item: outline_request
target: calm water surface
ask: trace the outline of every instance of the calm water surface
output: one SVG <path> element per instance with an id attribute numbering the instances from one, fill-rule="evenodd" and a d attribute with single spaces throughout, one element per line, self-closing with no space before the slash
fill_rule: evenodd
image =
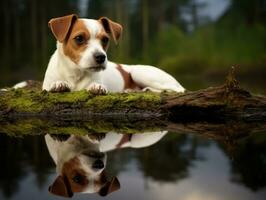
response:
<path id="1" fill-rule="evenodd" d="M 81 189 L 87 193 L 74 193 L 73 199 L 103 199 L 97 192 L 108 185 L 109 189 L 114 191 L 106 195 L 105 199 L 135 199 L 140 199 L 170 200 L 174 199 L 191 200 L 264 200 L 266 196 L 266 140 L 265 133 L 255 133 L 239 139 L 235 145 L 229 145 L 225 142 L 209 139 L 209 137 L 192 134 L 188 134 L 160 131 L 132 135 L 124 135 L 111 132 L 107 134 L 84 136 L 70 136 L 58 137 L 49 135 L 41 136 L 28 136 L 21 138 L 6 136 L 4 133 L 0 134 L 1 163 L 0 186 L 0 199 L 62 199 L 62 197 L 51 194 L 48 190 L 49 186 L 54 187 L 54 194 L 64 187 L 69 192 Z M 63 184 L 69 184 L 73 186 L 59 186 L 54 182 L 61 172 L 67 177 Z M 74 180 L 79 183 L 75 185 Z"/>

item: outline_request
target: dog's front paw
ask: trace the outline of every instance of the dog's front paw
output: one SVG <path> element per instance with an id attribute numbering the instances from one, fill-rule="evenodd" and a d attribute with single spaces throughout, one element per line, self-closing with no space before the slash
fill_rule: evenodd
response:
<path id="1" fill-rule="evenodd" d="M 91 92 L 93 94 L 98 95 L 102 95 L 107 93 L 107 88 L 104 86 L 100 84 L 96 83 L 92 83 L 88 88 L 87 90 Z"/>
<path id="2" fill-rule="evenodd" d="M 69 84 L 65 81 L 57 81 L 53 83 L 52 82 L 51 89 L 48 91 L 53 92 L 70 92 L 71 90 Z"/>

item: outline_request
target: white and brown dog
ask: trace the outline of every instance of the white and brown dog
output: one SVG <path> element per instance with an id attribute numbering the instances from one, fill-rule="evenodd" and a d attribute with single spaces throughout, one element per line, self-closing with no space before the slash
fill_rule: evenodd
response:
<path id="1" fill-rule="evenodd" d="M 57 48 L 50 60 L 45 76 L 43 84 L 43 89 L 49 91 L 66 91 L 64 90 L 76 91 L 84 89 L 91 90 L 96 90 L 115 92 L 121 92 L 133 90 L 148 90 L 160 92 L 165 90 L 179 92 L 183 92 L 186 90 L 170 75 L 156 67 L 143 65 L 132 65 L 118 64 L 108 61 L 106 52 L 108 48 L 110 37 L 112 37 L 116 44 L 122 33 L 122 26 L 103 16 L 99 20 L 79 18 L 75 14 L 51 19 L 48 24 L 57 40 Z"/>
<path id="2" fill-rule="evenodd" d="M 63 140 L 57 136 L 55 140 L 54 136 L 46 135 L 45 138 L 48 149 L 51 156 L 56 165 L 56 170 L 58 175 L 53 183 L 49 188 L 49 191 L 54 194 L 65 197 L 72 197 L 76 193 L 94 193 L 98 192 L 99 195 L 104 196 L 120 188 L 120 184 L 117 178 L 115 176 L 110 180 L 108 180 L 104 169 L 106 164 L 106 154 L 99 151 L 99 145 L 92 140 L 88 137 L 84 136 L 69 136 L 67 139 Z"/>
<path id="3" fill-rule="evenodd" d="M 120 184 L 117 178 L 113 176 L 109 181 L 108 179 L 105 170 L 107 158 L 106 152 L 116 149 L 128 147 L 137 148 L 143 148 L 154 144 L 164 137 L 167 133 L 167 131 L 161 131 L 157 132 L 149 132 L 138 134 L 118 134 L 114 132 L 109 133 L 100 138 L 89 135 L 85 136 L 80 136 L 72 135 L 67 137 L 47 135 L 45 137 L 46 142 L 49 152 L 55 163 L 58 175 L 53 183 L 49 188 L 50 192 L 56 195 L 67 197 L 72 197 L 74 193 L 97 193 L 102 196 L 104 196 L 119 189 L 120 188 Z"/>

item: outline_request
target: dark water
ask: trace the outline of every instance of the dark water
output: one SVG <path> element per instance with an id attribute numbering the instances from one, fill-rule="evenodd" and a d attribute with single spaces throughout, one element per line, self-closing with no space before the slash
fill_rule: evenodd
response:
<path id="1" fill-rule="evenodd" d="M 48 188 L 52 185 L 58 175 L 55 164 L 47 148 L 47 143 L 51 152 L 60 152 L 67 148 L 66 153 L 55 153 L 61 163 L 69 162 L 71 166 L 67 167 L 76 170 L 81 168 L 86 171 L 91 170 L 97 159 L 99 169 L 103 167 L 99 162 L 104 164 L 104 169 L 96 170 L 95 165 L 92 171 L 85 176 L 97 181 L 105 173 L 106 180 L 101 182 L 97 190 L 95 182 L 92 191 L 96 192 L 102 187 L 106 186 L 107 182 L 116 179 L 120 182 L 120 188 L 115 184 L 110 187 L 117 191 L 107 194 L 106 199 L 152 199 L 213 200 L 261 200 L 266 198 L 266 140 L 265 133 L 254 133 L 238 137 L 233 144 L 225 138 L 219 139 L 206 134 L 190 134 L 159 131 L 125 136 L 111 132 L 107 134 L 84 136 L 71 136 L 57 137 L 48 135 L 36 136 L 26 136 L 21 138 L 6 136 L 3 132 L 0 136 L 1 171 L 0 178 L 0 199 L 63 199 L 48 192 Z M 78 165 L 68 161 L 81 153 L 93 162 L 82 165 Z M 103 198 L 97 193 L 93 194 L 75 193 L 73 199 L 98 199 Z M 75 176 L 81 176 L 83 172 L 75 172 Z M 106 154 L 99 154 L 100 150 Z M 92 158 L 90 152 L 94 153 Z M 60 150 L 56 151 L 57 146 Z"/>

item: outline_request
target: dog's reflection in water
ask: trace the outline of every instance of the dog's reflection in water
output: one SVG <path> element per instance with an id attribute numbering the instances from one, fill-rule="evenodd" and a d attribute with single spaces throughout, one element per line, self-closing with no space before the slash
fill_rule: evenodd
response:
<path id="1" fill-rule="evenodd" d="M 150 146 L 160 140 L 167 132 L 165 131 L 160 132 L 152 132 L 139 134 L 129 135 L 118 134 L 113 132 L 108 134 L 96 135 L 79 136 L 75 135 L 67 136 L 62 136 L 46 135 L 45 138 L 49 152 L 55 163 L 58 175 L 53 183 L 49 188 L 50 192 L 56 195 L 67 197 L 72 197 L 74 193 L 97 193 L 102 196 L 104 196 L 119 189 L 121 187 L 117 177 L 107 177 L 105 170 L 107 156 L 105 152 L 120 148 L 129 147 L 138 148 Z"/>

